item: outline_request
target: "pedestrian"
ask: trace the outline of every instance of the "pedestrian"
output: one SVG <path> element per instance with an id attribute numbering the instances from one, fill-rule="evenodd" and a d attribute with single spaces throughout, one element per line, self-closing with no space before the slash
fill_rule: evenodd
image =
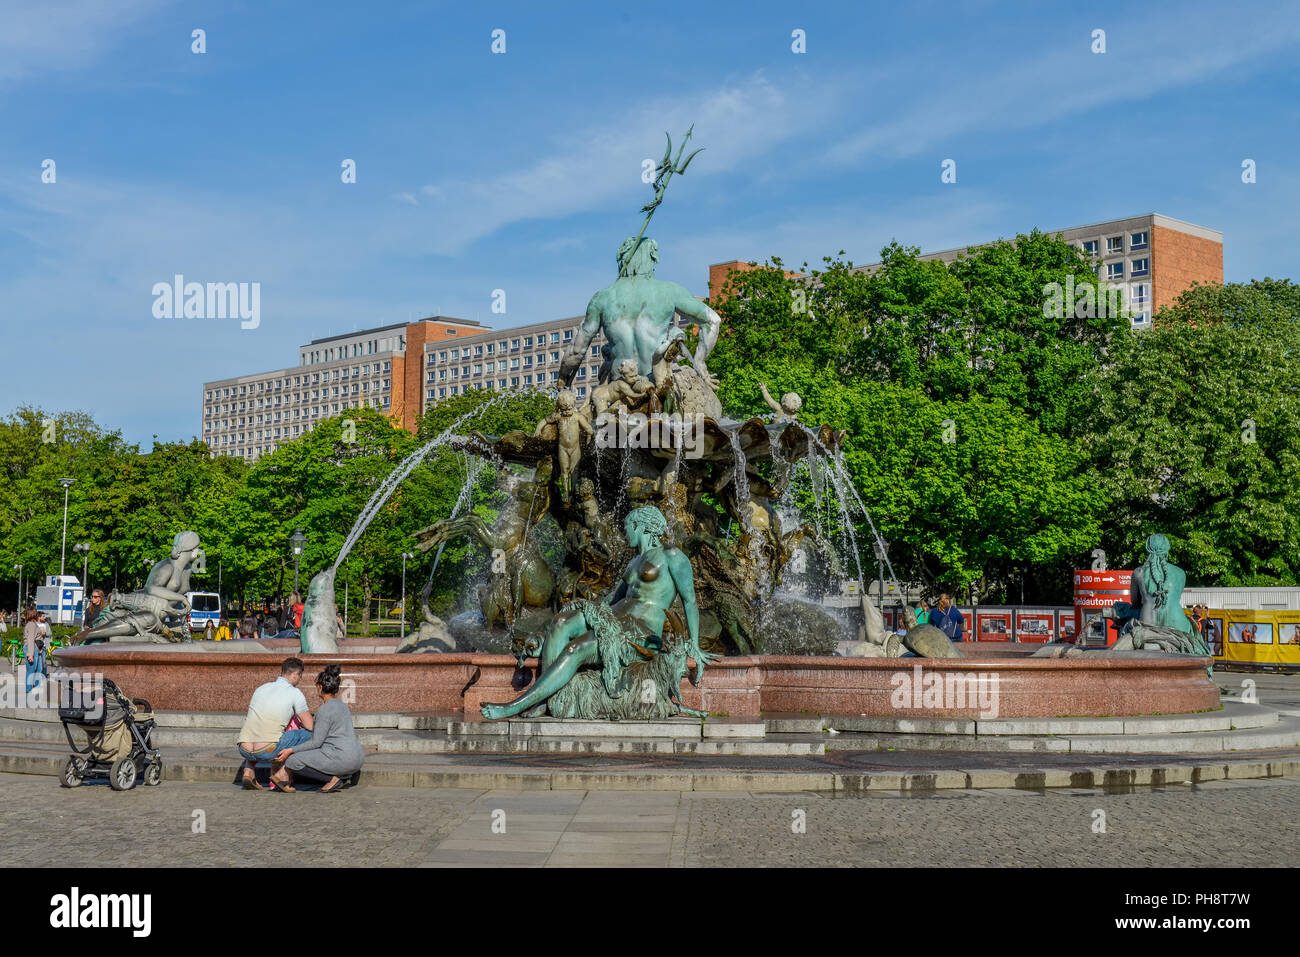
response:
<path id="1" fill-rule="evenodd" d="M 936 626 L 954 642 L 961 642 L 963 638 L 965 619 L 961 612 L 953 605 L 950 595 L 946 593 L 942 593 L 939 598 L 937 607 L 928 614 L 928 623 Z"/>
<path id="2" fill-rule="evenodd" d="M 253 615 L 251 609 L 245 608 L 243 615 L 239 621 L 238 630 L 241 638 L 248 639 L 255 638 L 259 633 L 256 619 Z"/>
<path id="3" fill-rule="evenodd" d="M 929 622 L 929 613 L 930 607 L 926 601 L 921 600 L 916 607 L 915 612 L 916 621 L 917 625 L 925 624 Z"/>
<path id="4" fill-rule="evenodd" d="M 210 619 L 205 622 L 203 636 L 203 640 L 211 641 L 216 639 L 216 629 L 212 621 Z"/>
<path id="5" fill-rule="evenodd" d="M 33 608 L 28 608 L 25 614 L 25 622 L 23 632 L 23 645 L 26 662 L 26 691 L 30 694 L 39 683 L 46 673 L 46 661 L 45 656 L 46 640 L 40 622 L 40 614 Z"/>
<path id="6" fill-rule="evenodd" d="M 94 627 L 97 620 L 106 607 L 105 597 L 102 589 L 97 588 L 92 591 L 90 600 L 84 610 L 82 628 L 87 629 Z"/>
<path id="7" fill-rule="evenodd" d="M 270 764 L 275 771 L 279 752 L 311 739 L 313 719 L 304 696 L 298 687 L 303 671 L 303 662 L 294 656 L 282 661 L 280 676 L 275 680 L 259 686 L 252 694 L 246 718 L 237 738 L 237 748 L 244 761 L 241 767 L 241 783 L 246 790 L 261 790 L 255 778 L 255 767 Z"/>
<path id="8" fill-rule="evenodd" d="M 296 629 L 301 629 L 301 625 L 304 606 L 300 595 L 296 592 L 292 594 L 290 599 L 292 607 L 293 617 L 293 627 Z"/>
<path id="9" fill-rule="evenodd" d="M 214 636 L 214 640 L 230 640 L 232 636 L 229 619 L 222 616 Z"/>
<path id="10" fill-rule="evenodd" d="M 327 666 L 315 679 L 323 703 L 315 715 L 315 724 L 309 740 L 277 751 L 276 760 L 283 763 L 271 778 L 282 791 L 293 792 L 293 779 L 301 777 L 324 783 L 321 793 L 334 793 L 346 787 L 349 780 L 361 770 L 365 754 L 355 732 L 351 712 L 339 695 L 341 683 L 341 667 L 336 664 Z"/>

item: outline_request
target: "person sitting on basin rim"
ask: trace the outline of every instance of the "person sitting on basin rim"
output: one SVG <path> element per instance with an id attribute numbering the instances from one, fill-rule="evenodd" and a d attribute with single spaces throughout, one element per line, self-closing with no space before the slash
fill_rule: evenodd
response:
<path id="1" fill-rule="evenodd" d="M 515 716 L 546 701 L 586 666 L 600 665 L 606 691 L 615 698 L 626 690 L 620 687 L 625 649 L 640 651 L 641 646 L 653 653 L 660 651 L 666 611 L 680 595 L 687 625 L 690 657 L 696 662 L 696 682 L 702 678 L 705 665 L 716 658 L 699 650 L 698 611 L 689 559 L 680 549 L 660 544 L 669 527 L 662 513 L 655 506 L 644 506 L 629 512 L 625 522 L 626 541 L 640 553 L 630 561 L 617 587 L 601 602 L 581 600 L 570 603 L 557 615 L 544 639 L 530 639 L 525 645 L 524 654 L 540 654 L 541 673 L 535 683 L 520 697 L 507 704 L 482 704 L 481 711 L 486 718 L 496 719 Z"/>

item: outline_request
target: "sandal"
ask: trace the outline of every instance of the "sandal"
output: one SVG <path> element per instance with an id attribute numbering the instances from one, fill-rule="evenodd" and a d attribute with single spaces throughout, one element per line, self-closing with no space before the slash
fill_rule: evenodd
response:
<path id="1" fill-rule="evenodd" d="M 291 784 L 272 779 L 272 788 L 283 793 L 296 793 L 296 788 Z"/>
<path id="2" fill-rule="evenodd" d="M 242 776 L 242 787 L 246 790 L 263 790 L 262 786 L 258 783 L 253 775 Z"/>
<path id="3" fill-rule="evenodd" d="M 337 778 L 334 787 L 324 786 L 320 789 L 320 793 L 336 793 L 342 790 L 346 787 L 346 781 L 342 778 Z"/>

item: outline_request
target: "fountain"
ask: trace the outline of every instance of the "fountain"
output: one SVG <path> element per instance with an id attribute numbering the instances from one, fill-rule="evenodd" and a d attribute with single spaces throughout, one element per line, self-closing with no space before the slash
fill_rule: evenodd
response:
<path id="1" fill-rule="evenodd" d="M 977 703 L 948 704 L 897 695 L 900 674 L 949 685 L 975 671 L 996 677 L 1003 717 L 1167 714 L 1217 708 L 1218 694 L 1200 657 L 1149 621 L 1129 654 L 1045 653 L 1032 659 L 1014 649 L 955 645 L 933 626 L 912 627 L 904 636 L 886 635 L 876 611 L 863 599 L 867 642 L 861 658 L 828 657 L 847 626 L 823 607 L 782 588 L 787 566 L 796 553 L 825 555 L 832 568 L 841 563 L 830 529 L 864 581 L 855 524 L 865 522 L 888 580 L 897 583 L 884 543 L 843 462 L 844 431 L 804 422 L 801 397 L 789 391 L 778 402 L 761 386 L 771 415 L 737 420 L 724 415 L 707 362 L 719 335 L 719 315 L 681 286 L 654 278 L 659 248 L 644 232 L 673 175 L 685 172 L 681 153 L 664 157 L 642 229 L 617 250 L 618 279 L 595 294 L 561 366 L 554 412 L 531 428 L 490 435 L 470 428 L 472 417 L 510 395 L 504 392 L 466 414 L 403 460 L 368 499 L 333 564 L 310 579 L 298 651 L 317 664 L 338 663 L 355 689 L 355 707 L 365 711 L 452 711 L 498 718 L 514 715 L 629 719 L 717 713 L 755 717 L 765 711 L 801 711 L 889 717 L 974 717 Z M 427 608 L 433 570 L 423 592 L 424 625 L 401 648 L 341 649 L 336 639 L 334 578 L 338 568 L 401 483 L 441 447 L 476 459 L 451 515 L 416 533 L 417 549 L 440 556 L 449 541 L 468 535 L 488 550 L 492 567 L 471 608 L 443 623 Z M 166 654 L 106 646 L 61 650 L 64 665 L 107 670 L 157 707 L 241 711 L 266 670 L 259 653 L 208 653 L 173 644 Z M 490 525 L 470 508 L 479 470 L 490 462 L 506 501 Z M 598 386 L 584 404 L 568 389 L 599 331 L 607 340 Z M 563 544 L 563 559 L 553 568 L 540 545 L 541 523 Z M 794 508 L 794 486 L 805 479 L 813 506 L 807 519 Z M 688 356 L 682 318 L 699 328 L 694 353 Z"/>

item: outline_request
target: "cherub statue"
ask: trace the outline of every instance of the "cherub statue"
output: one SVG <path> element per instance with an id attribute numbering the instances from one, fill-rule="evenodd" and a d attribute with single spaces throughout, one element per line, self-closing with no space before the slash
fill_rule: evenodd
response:
<path id="1" fill-rule="evenodd" d="M 540 421 L 534 433 L 540 436 L 547 425 L 553 425 L 556 431 L 557 457 L 559 469 L 558 484 L 565 502 L 571 499 L 571 478 L 580 460 L 582 435 L 584 431 L 590 437 L 594 437 L 594 430 L 585 416 L 577 411 L 575 394 L 570 390 L 564 389 L 559 392 L 556 401 L 556 412 Z"/>
<path id="2" fill-rule="evenodd" d="M 597 422 L 604 416 L 613 412 L 615 406 L 629 407 L 639 403 L 652 387 L 648 379 L 641 377 L 635 359 L 625 359 L 618 366 L 619 377 L 599 386 L 592 390 L 589 404 L 592 421 Z"/>
<path id="3" fill-rule="evenodd" d="M 779 422 L 795 420 L 802 406 L 802 399 L 797 393 L 789 392 L 784 394 L 779 403 L 772 397 L 768 391 L 766 384 L 760 384 L 760 388 L 764 402 L 775 412 L 775 420 Z"/>

